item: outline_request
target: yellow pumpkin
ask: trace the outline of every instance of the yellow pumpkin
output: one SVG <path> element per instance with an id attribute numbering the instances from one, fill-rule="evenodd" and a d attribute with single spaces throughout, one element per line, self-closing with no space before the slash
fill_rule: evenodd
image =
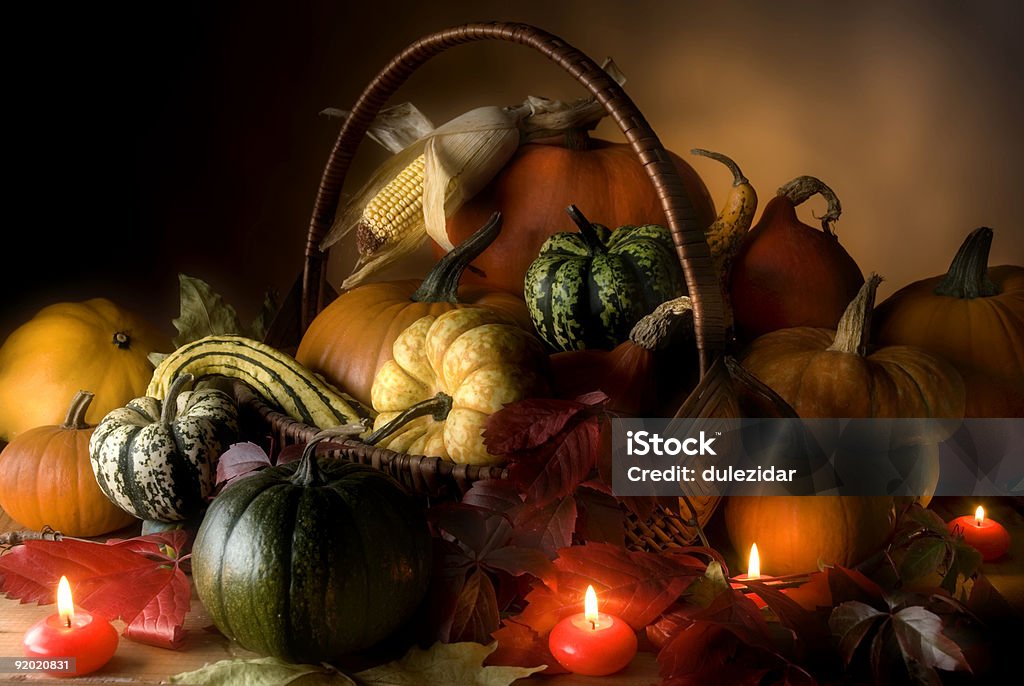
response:
<path id="1" fill-rule="evenodd" d="M 80 389 L 88 389 L 95 394 L 84 421 L 95 424 L 110 411 L 143 394 L 153 373 L 153 366 L 147 358 L 149 352 L 170 350 L 172 346 L 166 337 L 146 321 L 106 299 L 94 299 L 76 303 L 59 303 L 46 307 L 12 333 L 0 348 L 0 439 L 9 440 L 22 432 L 35 427 L 57 425 L 64 418 L 68 400 Z"/>
<path id="2" fill-rule="evenodd" d="M 429 315 L 416 320 L 399 335 L 393 346 L 393 359 L 385 363 L 376 376 L 371 391 L 372 404 L 379 413 L 374 427 L 379 430 L 412 406 L 439 396 L 451 398 L 447 415 L 418 416 L 405 424 L 376 444 L 399 452 L 440 456 L 461 464 L 492 465 L 501 461 L 487 452 L 481 435 L 487 417 L 509 403 L 527 397 L 548 394 L 548 358 L 540 341 L 495 311 L 481 308 L 463 308 L 435 316 Z"/>

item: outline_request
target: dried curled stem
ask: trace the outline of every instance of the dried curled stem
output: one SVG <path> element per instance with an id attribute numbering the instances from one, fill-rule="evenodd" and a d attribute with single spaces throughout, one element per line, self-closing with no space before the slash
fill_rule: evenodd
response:
<path id="1" fill-rule="evenodd" d="M 12 531 L 0 534 L 0 549 L 7 549 L 21 544 L 27 541 L 32 540 L 59 541 L 65 538 L 61 532 L 55 530 L 46 525 L 41 531 L 24 530 L 20 531 Z"/>

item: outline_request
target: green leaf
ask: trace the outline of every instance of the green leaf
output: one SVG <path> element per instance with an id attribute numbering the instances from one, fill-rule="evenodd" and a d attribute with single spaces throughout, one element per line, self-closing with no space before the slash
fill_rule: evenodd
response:
<path id="1" fill-rule="evenodd" d="M 179 273 L 180 295 L 180 316 L 171 321 L 180 334 L 172 342 L 177 348 L 210 335 L 229 334 L 242 334 L 242 327 L 234 308 L 226 303 L 208 284 L 200 279 Z"/>
<path id="2" fill-rule="evenodd" d="M 948 543 L 945 539 L 933 537 L 926 537 L 915 540 L 907 549 L 900 563 L 899 570 L 901 579 L 906 583 L 912 582 L 926 577 L 937 572 L 943 564 L 949 551 Z"/>
<path id="3" fill-rule="evenodd" d="M 892 620 L 893 630 L 901 651 L 907 663 L 915 662 L 928 668 L 952 671 L 960 670 L 971 671 L 960 647 L 951 639 L 942 633 L 942 622 L 939 616 L 921 606 L 910 606 L 895 614 Z"/>
<path id="4" fill-rule="evenodd" d="M 357 673 L 353 676 L 361 686 L 448 686 L 454 684 L 469 686 L 508 686 L 515 681 L 545 669 L 544 665 L 531 668 L 513 667 L 483 666 L 483 662 L 497 647 L 496 641 L 488 646 L 470 642 L 448 644 L 437 643 L 426 651 L 414 646 L 402 659 Z"/>
<path id="5" fill-rule="evenodd" d="M 845 664 L 850 664 L 859 646 L 878 620 L 888 615 L 866 604 L 858 601 L 849 601 L 841 604 L 832 611 L 829 620 L 829 626 L 833 635 L 839 639 L 839 648 Z"/>
<path id="6" fill-rule="evenodd" d="M 982 562 L 981 554 L 973 547 L 960 540 L 954 543 L 952 559 L 940 586 L 961 600 L 967 600 L 963 593 L 969 594 L 969 588 L 965 587 L 966 581 L 974 576 L 978 571 Z"/>
<path id="7" fill-rule="evenodd" d="M 718 562 L 713 560 L 708 565 L 705 575 L 694 580 L 687 589 L 685 594 L 693 605 L 706 608 L 710 606 L 716 597 L 730 588 L 729 584 L 725 577 L 722 565 Z"/>
<path id="8" fill-rule="evenodd" d="M 342 673 L 321 666 L 289 664 L 271 656 L 257 659 L 228 659 L 211 664 L 194 671 L 181 673 L 170 677 L 171 683 L 187 684 L 191 686 L 234 686 L 238 684 L 249 686 L 357 686 L 356 682 Z"/>
<path id="9" fill-rule="evenodd" d="M 265 293 L 263 302 L 257 316 L 251 325 L 248 333 L 251 338 L 263 342 L 271 322 L 279 309 L 278 295 L 275 290 L 271 289 Z"/>

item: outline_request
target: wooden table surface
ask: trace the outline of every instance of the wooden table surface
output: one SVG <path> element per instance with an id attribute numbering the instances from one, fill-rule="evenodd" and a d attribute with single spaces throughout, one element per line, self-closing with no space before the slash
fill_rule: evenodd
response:
<path id="1" fill-rule="evenodd" d="M 185 626 L 190 630 L 184 646 L 179 650 L 161 649 L 122 639 L 114 657 L 105 667 L 91 675 L 77 678 L 76 682 L 95 684 L 165 684 L 170 675 L 199 668 L 206 664 L 229 658 L 258 656 L 229 641 L 213 628 L 211 620 L 195 597 Z M 1013 536 L 1013 547 L 1009 556 L 1001 562 L 985 564 L 984 572 L 999 592 L 1013 605 L 1024 613 L 1024 513 L 1007 504 L 992 507 L 990 514 L 1005 524 Z M 0 598 L 0 657 L 22 657 L 22 636 L 31 625 L 54 611 L 54 607 L 20 603 L 15 600 Z M 614 676 L 598 678 L 572 676 L 542 677 L 536 676 L 518 683 L 542 683 L 551 686 L 579 686 L 589 684 L 605 686 L 646 686 L 659 683 L 654 654 L 641 652 L 627 669 Z M 20 674 L 0 673 L 0 683 L 67 684 L 67 680 L 50 677 L 44 674 Z M 954 498 L 935 503 L 935 509 L 946 518 L 947 512 L 958 512 L 969 505 Z M 0 532 L 21 528 L 0 510 Z"/>

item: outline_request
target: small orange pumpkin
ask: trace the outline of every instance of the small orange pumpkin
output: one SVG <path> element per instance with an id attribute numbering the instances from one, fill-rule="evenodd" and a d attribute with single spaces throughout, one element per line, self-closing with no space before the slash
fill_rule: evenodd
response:
<path id="1" fill-rule="evenodd" d="M 90 461 L 89 442 L 95 427 L 86 424 L 84 418 L 94 395 L 90 391 L 80 391 L 73 400 L 62 425 L 37 427 L 19 434 L 0 453 L 0 507 L 24 526 L 38 530 L 46 526 L 71 536 L 96 536 L 120 529 L 136 521 L 134 517 L 113 504 L 99 488 Z"/>
<path id="2" fill-rule="evenodd" d="M 563 139 L 564 144 L 534 143 L 523 145 L 495 178 L 447 220 L 447 232 L 451 242 L 457 245 L 474 231 L 492 212 L 501 211 L 508 229 L 472 264 L 480 271 L 467 274 L 465 281 L 522 295 L 526 272 L 548 236 L 574 228 L 565 216 L 565 207 L 571 204 L 587 208 L 590 216 L 601 217 L 603 223 L 610 227 L 651 224 L 668 226 L 659 195 L 643 165 L 630 145 L 591 138 L 583 132 L 574 131 Z M 677 155 L 669 153 L 693 206 L 697 221 L 702 228 L 709 227 L 715 219 L 714 203 L 702 179 L 690 165 Z M 435 255 L 443 254 L 443 250 L 435 244 Z"/>
<path id="3" fill-rule="evenodd" d="M 316 316 L 301 339 L 295 356 L 297 361 L 369 407 L 371 403 L 371 390 L 376 373 L 392 356 L 393 343 L 403 331 L 414 322 L 427 315 L 437 316 L 450 310 L 470 306 L 484 307 L 505 314 L 524 330 L 530 332 L 534 330 L 525 302 L 521 297 L 487 287 L 458 285 L 467 265 L 492 242 L 501 230 L 501 217 L 495 213 L 483 227 L 440 260 L 422 282 L 414 279 L 370 283 L 358 286 L 340 295 Z"/>

